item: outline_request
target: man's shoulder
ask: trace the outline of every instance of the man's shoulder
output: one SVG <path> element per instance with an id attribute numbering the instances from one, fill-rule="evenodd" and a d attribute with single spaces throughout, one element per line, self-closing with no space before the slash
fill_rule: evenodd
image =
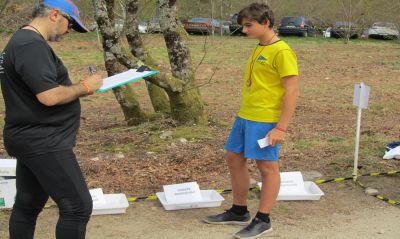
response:
<path id="1" fill-rule="evenodd" d="M 27 46 L 39 47 L 44 48 L 48 48 L 48 45 L 44 39 L 34 32 L 29 30 L 28 30 L 21 29 L 14 33 L 14 34 L 10 40 L 9 45 L 17 49 Z"/>

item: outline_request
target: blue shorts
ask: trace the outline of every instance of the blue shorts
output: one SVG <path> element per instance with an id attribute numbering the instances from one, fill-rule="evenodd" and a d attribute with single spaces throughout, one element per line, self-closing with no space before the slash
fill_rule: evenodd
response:
<path id="1" fill-rule="evenodd" d="M 244 157 L 256 160 L 264 160 L 277 161 L 279 155 L 280 145 L 278 144 L 273 147 L 269 146 L 261 149 L 257 141 L 265 137 L 267 133 L 275 127 L 277 123 L 268 123 L 251 121 L 247 120 L 237 117 L 232 127 L 232 129 L 225 145 L 225 150 L 233 152 L 239 154 L 243 153 Z"/>

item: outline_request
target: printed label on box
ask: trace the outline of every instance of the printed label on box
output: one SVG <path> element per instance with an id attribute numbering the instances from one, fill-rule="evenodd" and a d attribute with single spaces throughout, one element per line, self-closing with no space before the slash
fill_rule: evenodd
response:
<path id="1" fill-rule="evenodd" d="M 189 182 L 191 183 L 186 183 L 170 185 L 165 185 L 163 186 L 166 199 L 168 203 L 173 204 L 182 203 L 197 202 L 202 201 L 202 198 L 199 186 L 196 182 Z"/>

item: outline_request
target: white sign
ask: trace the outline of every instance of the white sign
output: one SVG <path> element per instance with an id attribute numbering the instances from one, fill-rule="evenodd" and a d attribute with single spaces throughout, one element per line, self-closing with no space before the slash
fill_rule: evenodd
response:
<path id="1" fill-rule="evenodd" d="M 0 208 L 12 208 L 13 205 L 15 201 L 16 191 L 16 179 L 3 179 L 1 176 L 0 179 Z"/>
<path id="2" fill-rule="evenodd" d="M 353 105 L 359 107 L 363 109 L 367 109 L 368 107 L 369 96 L 371 87 L 366 85 L 363 83 L 359 84 L 356 84 L 354 88 L 354 94 Z"/>
<path id="3" fill-rule="evenodd" d="M 104 203 L 106 202 L 102 189 L 103 188 L 97 188 L 89 190 L 90 194 L 92 198 L 93 204 Z"/>
<path id="4" fill-rule="evenodd" d="M 163 187 L 166 199 L 166 201 L 170 204 L 189 203 L 194 202 L 198 202 L 202 201 L 202 198 L 199 186 L 196 182 L 190 182 L 188 183 L 177 184 L 171 185 L 164 185 Z"/>
<path id="5" fill-rule="evenodd" d="M 267 137 L 260 139 L 257 141 L 260 147 L 261 148 L 265 148 L 265 147 L 269 146 L 269 142 L 267 141 L 269 141 L 268 137 Z"/>
<path id="6" fill-rule="evenodd" d="M 284 172 L 280 173 L 281 177 L 281 181 L 280 190 L 279 194 L 285 195 L 289 194 L 293 194 L 304 193 L 305 189 L 304 185 L 304 181 L 301 172 L 297 171 L 295 172 Z"/>
<path id="7" fill-rule="evenodd" d="M 305 190 L 304 181 L 301 172 L 297 171 L 293 172 L 282 172 L 280 173 L 281 181 L 279 193 L 279 196 L 298 195 L 302 195 L 306 193 Z M 262 187 L 262 184 L 260 184 L 260 187 Z"/>
<path id="8" fill-rule="evenodd" d="M 17 162 L 16 159 L 0 159 L 0 176 L 6 177 L 5 176 L 9 177 L 10 176 L 16 176 L 16 166 Z"/>

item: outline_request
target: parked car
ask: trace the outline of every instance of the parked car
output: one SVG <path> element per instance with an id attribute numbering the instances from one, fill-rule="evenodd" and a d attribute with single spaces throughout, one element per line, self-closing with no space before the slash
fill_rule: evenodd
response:
<path id="1" fill-rule="evenodd" d="M 139 33 L 147 33 L 148 31 L 148 24 L 145 22 L 140 22 L 138 26 Z"/>
<path id="2" fill-rule="evenodd" d="M 279 35 L 296 35 L 305 37 L 310 36 L 316 36 L 316 31 L 315 27 L 310 20 L 305 17 L 301 16 L 299 17 L 283 17 L 279 25 L 278 30 Z"/>
<path id="3" fill-rule="evenodd" d="M 348 38 L 354 39 L 359 37 L 361 31 L 359 27 L 354 23 L 350 22 L 345 22 L 341 21 L 335 23 L 331 30 L 331 37 L 336 38 L 345 38 L 347 34 L 350 37 Z"/>
<path id="4" fill-rule="evenodd" d="M 388 22 L 375 22 L 366 32 L 366 36 L 367 38 L 386 39 L 399 39 L 399 31 L 396 26 L 395 24 Z"/>
<path id="5" fill-rule="evenodd" d="M 217 23 L 222 27 L 219 29 L 222 29 L 222 32 L 223 35 L 229 35 L 230 33 L 230 28 L 231 22 L 229 21 L 217 19 L 215 20 L 219 22 Z M 221 31 L 216 31 L 215 34 L 220 34 L 221 32 Z"/>
<path id="6" fill-rule="evenodd" d="M 150 33 L 160 33 L 161 31 L 161 27 L 159 21 L 159 19 L 155 17 L 154 17 L 150 19 L 147 24 L 147 32 Z"/>
<path id="7" fill-rule="evenodd" d="M 185 30 L 189 33 L 197 33 L 206 34 L 219 33 L 221 30 L 221 25 L 219 21 L 214 19 L 208 18 L 193 18 L 185 22 L 184 26 Z"/>
<path id="8" fill-rule="evenodd" d="M 330 38 L 331 37 L 331 33 L 332 27 L 329 27 L 325 30 L 323 30 L 322 35 L 324 38 Z"/>
<path id="9" fill-rule="evenodd" d="M 238 14 L 236 13 L 237 14 L 233 14 L 230 20 L 231 22 L 230 26 L 229 27 L 231 36 L 232 35 L 245 35 L 242 31 L 242 27 L 238 22 Z"/>

